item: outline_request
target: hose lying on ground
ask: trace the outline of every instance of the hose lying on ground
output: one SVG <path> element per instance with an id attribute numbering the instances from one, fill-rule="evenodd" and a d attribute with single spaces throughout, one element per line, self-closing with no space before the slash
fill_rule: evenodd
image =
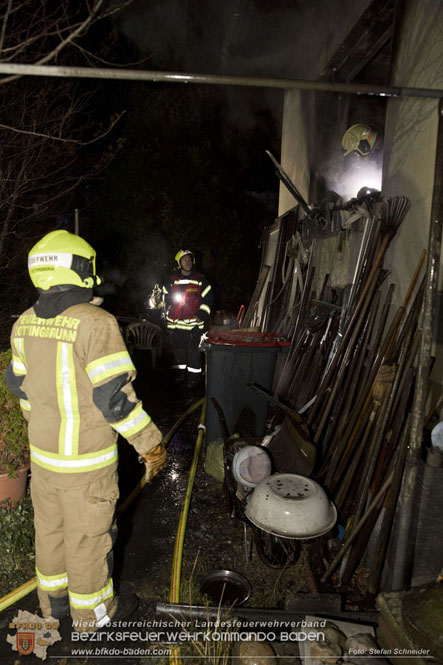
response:
<path id="1" fill-rule="evenodd" d="M 203 437 L 205 430 L 204 424 L 206 413 L 206 399 L 204 398 L 199 403 L 203 402 L 198 430 L 198 434 L 195 446 L 194 454 L 189 475 L 188 483 L 185 497 L 180 515 L 176 536 L 172 566 L 170 592 L 169 599 L 171 603 L 180 603 L 180 587 L 183 547 L 190 503 L 201 447 Z M 171 665 L 182 665 L 179 646 L 171 649 L 170 660 Z"/>
<path id="2" fill-rule="evenodd" d="M 206 399 L 202 398 L 191 406 L 177 421 L 171 429 L 162 440 L 161 444 L 166 447 L 181 425 L 191 413 L 193 413 Z M 146 483 L 147 482 L 144 474 L 143 476 L 138 484 L 128 496 L 122 504 L 117 508 L 117 516 L 123 513 L 135 499 L 141 491 Z"/>

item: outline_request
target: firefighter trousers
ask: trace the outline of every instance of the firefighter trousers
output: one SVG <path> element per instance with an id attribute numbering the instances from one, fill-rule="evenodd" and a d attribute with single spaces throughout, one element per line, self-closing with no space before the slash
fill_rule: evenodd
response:
<path id="1" fill-rule="evenodd" d="M 92 632 L 103 626 L 114 614 L 117 608 L 117 600 L 113 590 L 112 573 L 113 562 L 112 549 L 117 533 L 115 522 L 115 506 L 119 494 L 116 467 L 78 474 L 58 474 L 32 464 L 31 493 L 34 508 L 37 590 L 43 617 L 62 618 L 69 610 L 77 632 Z M 82 476 L 76 482 L 75 475 Z"/>
<path id="2" fill-rule="evenodd" d="M 176 329 L 171 331 L 171 343 L 173 348 L 175 367 L 179 369 L 186 370 L 191 374 L 200 375 L 202 371 L 201 358 L 201 352 L 199 348 L 200 340 L 204 330 L 197 327 L 190 330 Z"/>

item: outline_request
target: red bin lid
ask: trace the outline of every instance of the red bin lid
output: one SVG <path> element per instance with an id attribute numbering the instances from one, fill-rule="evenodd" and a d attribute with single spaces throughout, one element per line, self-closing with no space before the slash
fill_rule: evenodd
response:
<path id="1" fill-rule="evenodd" d="M 216 330 L 209 330 L 205 342 L 215 344 L 240 346 L 269 347 L 289 346 L 291 344 L 279 334 L 272 332 L 259 332 L 239 329 L 226 331 Z"/>

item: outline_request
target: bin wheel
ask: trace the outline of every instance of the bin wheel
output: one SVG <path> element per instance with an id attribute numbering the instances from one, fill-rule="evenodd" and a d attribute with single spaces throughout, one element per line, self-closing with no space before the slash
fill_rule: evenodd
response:
<path id="1" fill-rule="evenodd" d="M 259 557 L 261 561 L 270 567 L 279 569 L 296 564 L 299 558 L 301 550 L 300 542 L 296 540 L 281 538 L 266 532 L 254 526 L 253 529 L 255 546 Z"/>

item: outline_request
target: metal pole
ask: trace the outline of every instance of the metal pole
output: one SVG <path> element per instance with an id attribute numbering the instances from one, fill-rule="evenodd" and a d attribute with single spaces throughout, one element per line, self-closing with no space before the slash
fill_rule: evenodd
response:
<path id="1" fill-rule="evenodd" d="M 79 210 L 77 207 L 75 210 L 75 222 L 74 233 L 77 235 L 79 235 Z"/>
<path id="2" fill-rule="evenodd" d="M 186 604 L 177 604 L 158 602 L 156 606 L 155 615 L 169 619 L 171 623 L 175 618 L 178 622 L 184 620 L 192 622 L 199 618 L 207 622 L 219 620 L 230 622 L 234 625 L 239 623 L 248 622 L 252 632 L 254 628 L 254 622 L 261 622 L 260 629 L 267 632 L 274 631 L 287 630 L 292 624 L 306 620 L 306 612 L 290 612 L 280 609 L 276 609 L 232 606 L 232 608 L 220 606 L 202 606 Z M 378 623 L 379 612 L 358 612 L 342 610 L 329 613 L 316 611 L 314 616 L 326 619 L 368 623 Z M 226 608 L 226 617 L 223 616 L 223 612 Z M 292 629 L 296 630 L 293 624 Z"/>
<path id="3" fill-rule="evenodd" d="M 346 543 L 341 548 L 323 575 L 320 581 L 324 583 L 348 550 L 366 522 L 391 485 L 394 473 L 391 471 L 385 482 L 372 500 L 363 516 L 359 520 Z"/>
<path id="4" fill-rule="evenodd" d="M 285 90 L 292 89 L 338 93 L 345 93 L 386 97 L 410 97 L 443 98 L 443 90 L 437 89 L 377 85 L 290 79 L 262 78 L 243 76 L 231 76 L 210 74 L 152 71 L 128 69 L 46 65 L 38 65 L 0 62 L 0 74 L 27 76 L 104 79 L 182 83 L 196 83 L 214 85 L 230 85 L 235 86 L 273 88 Z"/>

